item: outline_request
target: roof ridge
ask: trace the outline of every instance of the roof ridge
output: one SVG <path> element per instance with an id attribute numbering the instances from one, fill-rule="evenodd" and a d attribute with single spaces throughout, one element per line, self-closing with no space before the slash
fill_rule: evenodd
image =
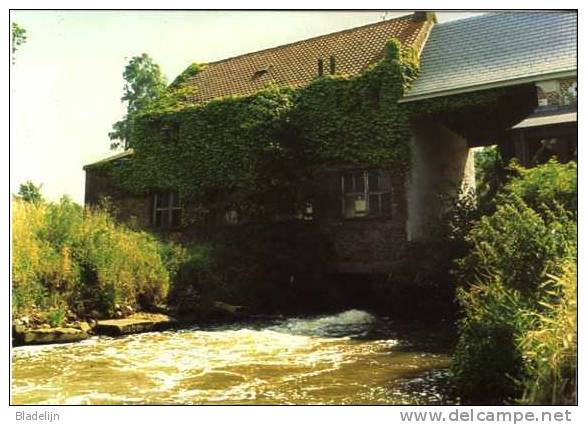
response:
<path id="1" fill-rule="evenodd" d="M 209 66 L 221 63 L 250 55 L 266 52 L 291 46 L 301 43 L 326 37 L 353 31 L 371 26 L 381 25 L 388 22 L 404 20 L 413 20 L 414 16 L 414 12 L 410 14 L 403 15 L 396 18 L 380 21 L 346 29 L 307 38 L 288 43 L 250 52 L 245 53 L 233 56 L 219 60 L 206 63 L 205 64 Z"/>
<path id="2" fill-rule="evenodd" d="M 464 18 L 456 19 L 446 22 L 439 23 L 435 26 L 439 28 L 441 27 L 444 28 L 451 25 L 456 24 L 462 23 L 467 21 L 476 20 L 488 17 L 498 15 L 496 14 L 508 13 L 505 11 L 497 11 L 483 12 L 481 11 L 477 13 L 483 13 L 476 16 L 471 16 Z M 476 11 L 471 11 L 474 13 Z"/>

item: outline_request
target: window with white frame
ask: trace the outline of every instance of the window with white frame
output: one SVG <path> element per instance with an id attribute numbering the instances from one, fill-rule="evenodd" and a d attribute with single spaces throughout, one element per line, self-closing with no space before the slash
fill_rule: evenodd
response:
<path id="1" fill-rule="evenodd" d="M 382 170 L 361 170 L 355 171 L 344 172 L 341 177 L 342 201 L 342 213 L 344 218 L 371 217 L 387 217 L 391 216 L 391 187 L 388 174 Z"/>
<path id="2" fill-rule="evenodd" d="M 169 228 L 178 227 L 181 223 L 181 208 L 177 192 L 171 191 L 159 192 L 154 195 L 153 207 L 153 226 L 160 228 Z"/>

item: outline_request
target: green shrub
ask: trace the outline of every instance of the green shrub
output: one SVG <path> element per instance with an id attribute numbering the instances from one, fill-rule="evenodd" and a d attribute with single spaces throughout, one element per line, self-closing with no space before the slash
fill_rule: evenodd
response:
<path id="1" fill-rule="evenodd" d="M 494 276 L 508 288 L 518 289 L 527 295 L 533 295 L 536 288 L 543 279 L 546 273 L 559 273 L 560 259 L 574 255 L 576 248 L 576 224 L 571 213 L 560 208 L 556 210 L 543 210 L 547 216 L 543 217 L 518 198 L 513 197 L 499 206 L 493 215 L 483 217 L 472 229 L 466 239 L 470 246 L 470 250 L 467 256 L 457 261 L 460 284 L 466 285 L 472 282 L 483 281 L 486 276 Z"/>
<path id="2" fill-rule="evenodd" d="M 518 175 L 507 184 L 496 199 L 496 208 L 493 214 L 482 217 L 472 228 L 466 238 L 469 248 L 468 254 L 456 262 L 458 286 L 457 299 L 461 309 L 461 318 L 458 323 L 458 342 L 452 369 L 458 391 L 464 402 L 485 403 L 512 402 L 519 399 L 525 402 L 550 402 L 559 396 L 546 400 L 543 389 L 568 395 L 573 348 L 568 345 L 569 326 L 565 325 L 564 331 L 552 325 L 553 316 L 562 321 L 561 315 L 570 314 L 568 297 L 562 289 L 554 290 L 542 284 L 550 275 L 567 276 L 568 264 L 576 261 L 577 240 L 576 203 L 576 166 L 572 164 L 561 165 L 552 161 L 529 171 L 515 166 Z M 558 362 L 552 359 L 562 356 L 568 360 Z M 567 346 L 560 345 L 563 338 L 567 338 Z"/>
<path id="3" fill-rule="evenodd" d="M 523 371 L 523 357 L 516 345 L 516 337 L 529 329 L 530 321 L 522 312 L 524 302 L 518 291 L 505 287 L 499 279 L 494 277 L 472 286 L 467 290 L 459 288 L 457 296 L 460 304 L 462 317 L 458 323 L 459 337 L 455 352 L 452 368 L 459 394 L 465 403 L 484 404 L 499 404 L 504 401 L 511 400 L 519 395 L 519 390 L 512 380 L 511 376 L 520 377 Z"/>
<path id="4" fill-rule="evenodd" d="M 545 164 L 532 168 L 526 169 L 513 163 L 510 168 L 518 175 L 505 186 L 503 193 L 507 196 L 511 194 L 520 197 L 530 207 L 535 210 L 540 212 L 546 208 L 557 208 L 559 204 L 564 207 L 567 211 L 577 211 L 577 164 L 574 162 L 569 162 L 565 164 L 560 164 L 556 160 L 552 159 Z"/>
<path id="5" fill-rule="evenodd" d="M 39 308 L 43 309 L 49 307 L 51 293 L 55 283 L 74 280 L 69 265 L 69 251 L 58 252 L 47 240 L 39 238 L 38 233 L 45 225 L 46 205 L 15 200 L 12 204 L 13 216 L 12 276 L 13 288 L 13 307 L 16 312 L 26 311 L 32 308 Z"/>
<path id="6" fill-rule="evenodd" d="M 51 310 L 46 314 L 47 320 L 49 322 L 50 326 L 55 327 L 61 326 L 64 322 L 65 318 L 65 308 L 63 307 L 59 307 Z"/>
<path id="7" fill-rule="evenodd" d="M 222 268 L 217 264 L 215 246 L 208 242 L 193 242 L 182 249 L 181 254 L 175 256 L 174 264 L 170 269 L 175 270 L 173 283 L 169 296 L 170 302 L 179 314 L 193 313 L 209 300 L 216 299 L 225 299 L 223 292 L 226 283 L 222 277 Z"/>
<path id="8" fill-rule="evenodd" d="M 151 235 L 144 232 L 132 231 L 114 223 L 109 215 L 101 211 L 94 211 L 85 213 L 83 222 L 76 231 L 75 252 L 80 265 L 85 271 L 85 276 L 95 276 L 95 279 L 89 279 L 84 288 L 87 294 L 84 298 L 85 303 L 95 301 L 94 307 L 109 314 L 113 312 L 116 304 L 126 304 L 136 307 L 146 307 L 165 300 L 169 286 L 169 275 L 161 256 L 161 244 Z"/>
<path id="9" fill-rule="evenodd" d="M 52 311 L 65 305 L 79 314 L 86 314 L 94 310 L 104 315 L 113 314 L 117 304 L 126 304 L 134 307 L 150 305 L 164 300 L 168 291 L 170 276 L 163 259 L 163 245 L 149 234 L 130 230 L 123 226 L 116 224 L 108 214 L 100 210 L 85 210 L 65 197 L 58 203 L 33 204 L 14 199 L 13 204 L 13 257 L 12 261 L 13 291 L 13 305 L 15 314 L 24 314 L 31 310 Z M 53 314 L 51 321 L 55 321 L 60 317 Z"/>

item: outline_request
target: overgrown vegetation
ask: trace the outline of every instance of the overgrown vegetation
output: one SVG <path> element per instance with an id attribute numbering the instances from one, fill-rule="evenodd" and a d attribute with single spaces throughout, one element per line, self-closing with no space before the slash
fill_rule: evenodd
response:
<path id="1" fill-rule="evenodd" d="M 476 150 L 474 154 L 475 164 L 476 194 L 476 201 L 478 214 L 485 215 L 492 213 L 495 209 L 495 205 L 494 201 L 498 192 L 498 190 L 502 188 L 506 181 L 508 174 L 505 161 L 502 159 L 501 154 L 497 146 L 486 147 Z"/>
<path id="2" fill-rule="evenodd" d="M 196 75 L 205 68 L 205 64 L 193 63 L 187 67 L 181 74 L 177 76 L 175 80 L 171 83 L 170 88 L 174 89 L 180 86 L 188 81 L 192 77 Z"/>
<path id="3" fill-rule="evenodd" d="M 57 204 L 43 201 L 37 186 L 26 183 L 24 194 L 36 193 L 33 197 L 14 197 L 13 202 L 13 312 L 15 317 L 34 316 L 36 321 L 59 327 L 71 313 L 79 318 L 111 317 L 123 307 L 131 307 L 133 311 L 149 309 L 166 303 L 178 317 L 208 320 L 214 318 L 213 303 L 220 300 L 248 307 L 250 311 L 262 313 L 317 311 L 326 309 L 337 300 L 328 292 L 331 288 L 322 281 L 327 248 L 320 237 L 304 228 L 304 223 L 284 223 L 279 229 L 261 224 L 228 228 L 184 245 L 159 240 L 151 234 L 130 229 L 114 221 L 106 209 L 85 209 L 64 197 Z"/>
<path id="4" fill-rule="evenodd" d="M 418 68 L 416 55 L 412 49 L 403 49 L 395 39 L 387 44 L 385 58 L 359 76 L 351 77 L 340 75 L 326 76 L 298 89 L 270 86 L 252 96 L 223 98 L 196 105 L 189 101 L 190 90 L 178 84 L 172 85 L 163 96 L 143 109 L 134 126 L 133 145 L 135 152 L 133 160 L 117 168 L 117 180 L 126 189 L 136 193 L 152 190 L 178 190 L 183 200 L 213 208 L 238 210 L 240 217 L 253 216 L 261 220 L 265 215 L 292 214 L 306 203 L 312 186 L 311 171 L 319 165 L 349 163 L 365 166 L 390 166 L 403 171 L 409 166 L 409 110 L 396 102 L 416 76 Z"/>
<path id="5" fill-rule="evenodd" d="M 552 161 L 528 170 L 516 166 L 511 169 L 517 173 L 500 191 L 495 201 L 496 211 L 483 217 L 473 226 L 466 239 L 469 246 L 469 253 L 458 262 L 459 287 L 457 297 L 461 307 L 462 317 L 459 322 L 459 339 L 455 355 L 453 370 L 460 394 L 465 402 L 484 403 L 520 402 L 539 403 L 554 400 L 572 400 L 574 392 L 574 357 L 576 305 L 574 291 L 575 279 L 571 265 L 576 263 L 577 238 L 576 185 L 576 163 L 562 164 Z M 551 368 L 547 363 L 556 358 Z"/>
<path id="6" fill-rule="evenodd" d="M 164 246 L 152 236 L 143 232 L 132 231 L 114 222 L 106 212 L 99 210 L 85 210 L 65 197 L 58 203 L 30 202 L 17 198 L 13 200 L 13 253 L 12 260 L 13 294 L 13 311 L 15 315 L 39 314 L 49 323 L 56 325 L 62 323 L 66 310 L 81 316 L 89 315 L 110 316 L 121 305 L 142 308 L 164 301 L 167 294 L 173 270 L 165 262 L 173 256 L 164 256 Z"/>
<path id="7" fill-rule="evenodd" d="M 329 308 L 328 303 L 336 304 L 338 293 L 323 294 L 332 287 L 324 283 L 323 269 L 327 249 L 320 235 L 307 229 L 300 229 L 300 234 L 285 229 L 297 226 L 289 222 L 276 231 L 275 227 L 260 224 L 278 217 L 287 221 L 305 208 L 316 192 L 313 171 L 324 165 L 347 164 L 362 166 L 392 167 L 402 173 L 409 169 L 410 109 L 396 103 L 418 74 L 417 57 L 412 49 L 402 48 L 397 40 L 389 40 L 382 60 L 358 76 L 331 75 L 318 78 L 307 86 L 294 89 L 270 85 L 252 96 L 222 98 L 194 105 L 190 97 L 197 88 L 185 86 L 184 82 L 201 69 L 199 65 L 191 66 L 156 100 L 144 108 L 134 127 L 133 143 L 134 151 L 133 160 L 114 168 L 115 179 L 129 192 L 140 193 L 155 190 L 177 190 L 186 204 L 206 207 L 187 209 L 181 219 L 187 224 L 208 219 L 211 212 L 237 211 L 240 220 L 251 222 L 240 229 L 232 229 L 190 249 L 190 259 L 179 272 L 178 283 L 170 295 L 174 301 L 186 300 L 194 294 L 246 305 L 255 311 L 278 312 Z"/>
<path id="8" fill-rule="evenodd" d="M 495 105 L 501 91 L 488 91 L 475 96 L 458 96 L 419 103 L 416 109 L 396 102 L 419 72 L 415 54 L 392 39 L 382 60 L 359 76 L 325 76 L 300 89 L 271 86 L 251 96 L 222 98 L 194 106 L 189 98 L 194 89 L 183 84 L 202 68 L 192 64 L 166 91 L 142 98 L 112 138 L 133 142 L 134 159 L 115 166 L 114 173 L 121 187 L 137 194 L 155 190 L 177 190 L 184 202 L 207 206 L 201 210 L 237 211 L 241 218 L 253 217 L 260 223 L 264 218 L 295 214 L 312 195 L 312 171 L 320 166 L 351 163 L 362 167 L 375 166 L 407 171 L 410 165 L 410 118 L 417 113 L 442 114 L 469 106 Z M 576 279 L 577 179 L 575 163 L 562 165 L 552 161 L 528 171 L 515 165 L 506 170 L 496 149 L 488 149 L 477 155 L 479 209 L 473 215 L 465 197 L 451 221 L 452 244 L 434 247 L 413 258 L 419 273 L 391 276 L 384 283 L 398 283 L 393 292 L 384 293 L 381 302 L 409 318 L 447 306 L 454 287 L 442 285 L 452 255 L 461 254 L 456 273 L 461 314 L 453 374 L 462 400 L 474 403 L 524 402 L 528 403 L 569 402 L 575 398 L 576 320 Z M 153 237 L 115 225 L 103 211 L 86 212 L 66 200 L 57 205 L 16 201 L 15 206 L 14 306 L 19 313 L 35 305 L 45 310 L 50 323 L 62 322 L 64 305 L 84 313 L 94 308 L 108 315 L 116 304 L 149 305 L 164 300 L 173 274 L 177 275 L 169 298 L 180 312 L 215 298 L 250 306 L 254 311 L 283 312 L 306 301 L 336 300 L 337 293 L 323 294 L 329 287 L 318 280 L 327 248 L 317 234 L 268 231 L 254 223 L 190 246 L 187 250 L 158 243 Z M 190 220 L 203 220 L 196 209 Z M 432 290 L 437 298 L 426 297 Z"/>
<path id="9" fill-rule="evenodd" d="M 526 313 L 532 321 L 531 330 L 519 339 L 519 345 L 525 356 L 526 377 L 522 383 L 524 390 L 523 394 L 519 402 L 523 404 L 575 404 L 577 400 L 577 274 L 575 262 L 568 262 L 562 266 L 562 274 L 558 276 L 551 276 L 543 285 L 542 291 L 550 296 L 551 300 L 542 302 L 542 312 L 530 311 Z"/>

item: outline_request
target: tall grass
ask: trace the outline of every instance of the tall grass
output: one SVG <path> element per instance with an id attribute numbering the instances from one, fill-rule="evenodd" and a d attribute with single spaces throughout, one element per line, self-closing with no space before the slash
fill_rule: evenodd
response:
<path id="1" fill-rule="evenodd" d="M 505 184 L 495 200 L 495 211 L 481 218 L 471 229 L 466 238 L 469 247 L 468 254 L 457 262 L 457 275 L 459 286 L 457 297 L 461 310 L 461 317 L 458 323 L 459 337 L 452 370 L 457 388 L 463 401 L 471 403 L 569 403 L 574 397 L 574 370 L 576 358 L 576 272 L 575 267 L 577 246 L 577 170 L 575 164 L 561 164 L 552 161 L 532 169 L 512 168 L 518 175 Z"/>
<path id="2" fill-rule="evenodd" d="M 13 310 L 16 315 L 26 314 L 31 311 L 44 311 L 59 319 L 59 310 L 67 308 L 79 314 L 85 314 L 96 311 L 103 315 L 111 315 L 119 303 L 137 308 L 161 302 L 166 297 L 170 282 L 170 272 L 166 267 L 163 245 L 152 236 L 144 232 L 134 231 L 116 223 L 106 212 L 99 210 L 86 210 L 64 197 L 59 203 L 32 203 L 17 199 L 13 199 L 13 248 L 12 265 L 13 287 Z"/>
<path id="3" fill-rule="evenodd" d="M 577 382 L 577 277 L 576 264 L 568 261 L 563 268 L 563 273 L 559 276 L 552 276 L 543 285 L 542 289 L 549 299 L 541 302 L 543 309 L 537 312 L 530 311 L 526 314 L 534 321 L 532 330 L 520 336 L 518 343 L 525 358 L 526 372 L 523 382 L 524 392 L 519 402 L 523 404 L 575 404 L 577 400 L 576 386 Z"/>

